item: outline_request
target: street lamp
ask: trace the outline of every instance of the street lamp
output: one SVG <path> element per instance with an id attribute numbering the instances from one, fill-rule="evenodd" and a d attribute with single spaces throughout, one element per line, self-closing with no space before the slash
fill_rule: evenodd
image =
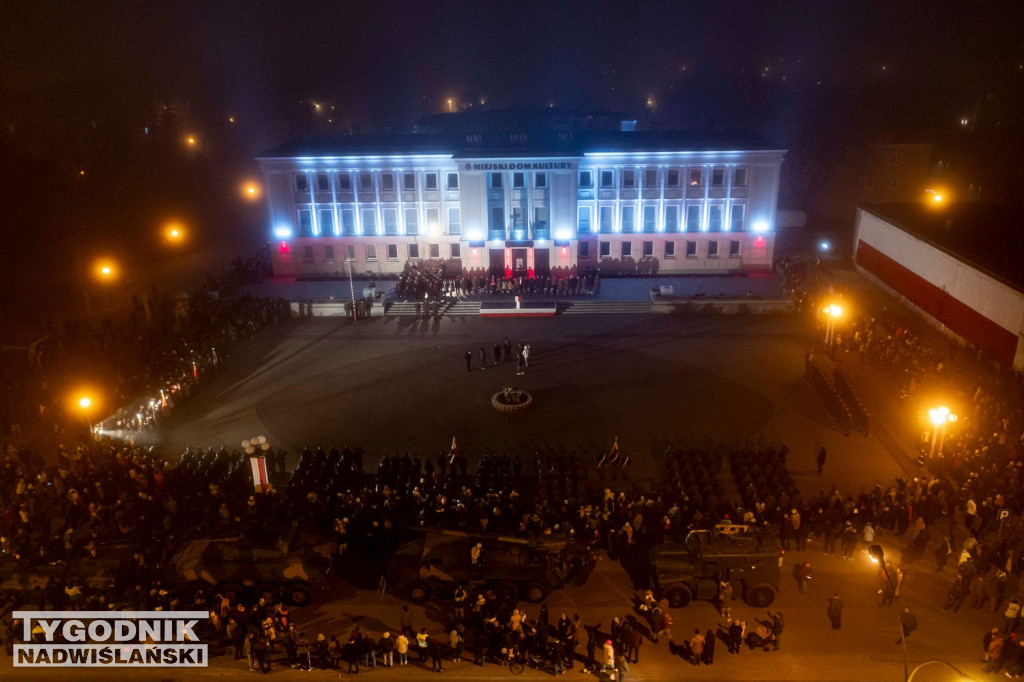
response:
<path id="1" fill-rule="evenodd" d="M 887 569 L 884 555 L 884 551 L 881 545 L 873 544 L 868 547 L 868 552 L 871 559 L 880 565 L 891 590 L 895 591 L 895 585 Z M 906 639 L 904 635 L 902 622 L 899 618 L 897 619 L 900 637 L 902 643 L 904 658 L 904 681 L 909 682 L 910 677 L 908 654 L 907 650 Z"/>
<path id="2" fill-rule="evenodd" d="M 937 451 L 941 453 L 945 432 L 945 428 L 947 424 L 955 423 L 958 419 L 957 415 L 953 413 L 946 406 L 939 406 L 941 407 L 929 409 L 929 417 L 934 426 L 933 431 L 933 435 L 930 452 L 930 456 L 934 457 Z"/>
<path id="3" fill-rule="evenodd" d="M 168 244 L 175 245 L 180 245 L 186 240 L 186 231 L 182 224 L 175 222 L 171 222 L 164 227 L 163 234 L 165 240 Z"/>
<path id="4" fill-rule="evenodd" d="M 82 396 L 78 401 L 78 406 L 82 409 L 85 416 L 89 431 L 90 437 L 90 441 L 93 437 L 93 431 L 90 413 L 90 408 L 92 404 L 92 400 L 87 396 Z"/>
<path id="5" fill-rule="evenodd" d="M 257 200 L 260 196 L 260 186 L 257 182 L 251 181 L 247 181 L 242 184 L 240 191 L 243 198 L 249 200 Z"/>
<path id="6" fill-rule="evenodd" d="M 831 304 L 823 308 L 823 313 L 826 317 L 826 327 L 825 342 L 826 346 L 830 346 L 834 341 L 835 329 L 838 318 L 842 315 L 842 307 L 835 304 Z"/>

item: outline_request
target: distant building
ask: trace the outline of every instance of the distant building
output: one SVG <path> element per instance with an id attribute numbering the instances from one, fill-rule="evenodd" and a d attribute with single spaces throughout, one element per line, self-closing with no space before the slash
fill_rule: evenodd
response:
<path id="1" fill-rule="evenodd" d="M 709 273 L 767 269 L 772 266 L 780 167 L 785 153 L 748 136 L 624 131 L 621 120 L 610 123 L 607 111 L 597 118 L 573 115 L 532 122 L 506 115 L 498 123 L 518 128 L 497 130 L 494 120 L 475 112 L 431 117 L 413 134 L 339 136 L 292 141 L 258 155 L 269 209 L 274 274 L 281 277 L 346 277 L 349 266 L 356 275 L 392 275 L 412 265 L 446 264 L 449 271 L 513 272 L 525 276 L 597 268 L 604 274 Z"/>
<path id="2" fill-rule="evenodd" d="M 1002 362 L 1018 370 L 1024 369 L 1024 260 L 1024 233 L 1019 229 L 1024 222 L 1024 206 L 969 203 L 934 206 L 919 202 L 898 204 L 869 204 L 858 208 L 854 248 L 856 266 L 859 270 L 915 308 L 931 323 L 962 341 L 991 352 Z"/>
<path id="3" fill-rule="evenodd" d="M 868 150 L 868 162 L 865 167 L 858 199 L 858 203 L 884 203 L 920 201 L 932 182 L 932 158 L 934 145 L 930 143 L 889 143 L 871 145 Z"/>

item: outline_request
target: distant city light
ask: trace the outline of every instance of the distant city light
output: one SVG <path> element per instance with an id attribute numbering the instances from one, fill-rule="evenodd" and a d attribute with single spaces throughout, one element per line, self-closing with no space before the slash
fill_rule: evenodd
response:
<path id="1" fill-rule="evenodd" d="M 969 124 L 969 119 L 965 117 L 960 119 L 960 125 L 964 127 L 968 126 Z"/>
<path id="2" fill-rule="evenodd" d="M 79 174 L 82 176 L 86 175 L 85 174 L 85 170 L 83 169 L 79 171 Z"/>
<path id="3" fill-rule="evenodd" d="M 197 140 L 194 136 L 191 136 L 187 137 L 186 142 L 189 146 L 193 146 L 193 147 L 197 144 Z"/>
<path id="4" fill-rule="evenodd" d="M 826 252 L 830 250 L 831 246 L 829 241 L 825 240 L 822 240 L 819 245 L 819 249 L 824 252 Z"/>
<path id="5" fill-rule="evenodd" d="M 231 116 L 233 117 L 229 117 L 229 119 L 228 119 L 230 123 L 235 123 L 235 117 Z"/>

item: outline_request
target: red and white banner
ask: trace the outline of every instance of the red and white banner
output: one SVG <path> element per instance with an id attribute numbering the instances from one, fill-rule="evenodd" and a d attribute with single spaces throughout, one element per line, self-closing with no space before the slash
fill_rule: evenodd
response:
<path id="1" fill-rule="evenodd" d="M 254 488 L 255 492 L 266 492 L 270 485 L 266 464 L 266 458 L 263 456 L 254 456 L 249 458 L 252 468 Z"/>

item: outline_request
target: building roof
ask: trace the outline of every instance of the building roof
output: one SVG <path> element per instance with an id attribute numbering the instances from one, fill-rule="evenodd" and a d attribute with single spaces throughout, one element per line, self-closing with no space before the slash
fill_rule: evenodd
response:
<path id="1" fill-rule="evenodd" d="M 1024 293 L 1024 204 L 993 204 L 966 202 L 960 203 L 952 202 L 939 208 L 922 202 L 904 203 L 864 204 L 861 208 L 904 231 L 929 243 L 954 257 Z"/>

